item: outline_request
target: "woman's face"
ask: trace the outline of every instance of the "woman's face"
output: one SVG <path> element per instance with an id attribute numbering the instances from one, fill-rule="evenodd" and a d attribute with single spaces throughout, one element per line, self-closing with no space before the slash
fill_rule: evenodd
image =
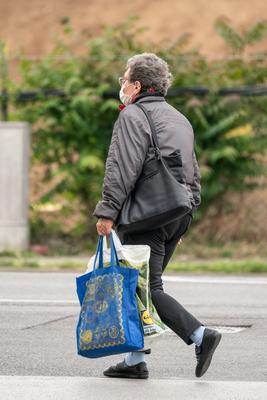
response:
<path id="1" fill-rule="evenodd" d="M 135 97 L 140 93 L 141 89 L 141 85 L 139 81 L 134 82 L 130 82 L 129 79 L 129 68 L 128 68 L 125 73 L 123 77 L 124 80 L 123 81 L 122 87 L 124 94 Z"/>

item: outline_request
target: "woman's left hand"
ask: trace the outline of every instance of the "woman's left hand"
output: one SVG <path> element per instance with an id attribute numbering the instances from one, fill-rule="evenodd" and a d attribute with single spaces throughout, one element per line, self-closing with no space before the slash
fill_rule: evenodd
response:
<path id="1" fill-rule="evenodd" d="M 113 226 L 114 221 L 109 219 L 103 218 L 99 218 L 97 223 L 96 226 L 98 234 L 99 235 L 106 236 L 104 235 L 109 235 Z"/>

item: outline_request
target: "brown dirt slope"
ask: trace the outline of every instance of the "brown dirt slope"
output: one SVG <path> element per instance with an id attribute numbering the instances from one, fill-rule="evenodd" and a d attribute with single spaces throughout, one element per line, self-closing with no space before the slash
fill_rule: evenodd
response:
<path id="1" fill-rule="evenodd" d="M 0 0 L 0 7 L 1 22 L 0 27 L 0 37 L 6 41 L 12 53 L 22 47 L 31 55 L 40 55 L 45 53 L 51 48 L 51 44 L 54 34 L 60 31 L 59 21 L 61 17 L 69 16 L 75 29 L 93 33 L 97 33 L 101 24 L 111 24 L 122 22 L 128 15 L 138 15 L 140 19 L 138 24 L 142 26 L 148 26 L 149 30 L 144 33 L 144 37 L 151 37 L 155 40 L 167 40 L 172 37 L 176 37 L 186 32 L 192 33 L 192 44 L 196 45 L 206 54 L 214 56 L 220 56 L 224 48 L 223 42 L 218 35 L 214 34 L 213 23 L 216 17 L 224 15 L 230 19 L 235 27 L 247 26 L 266 16 L 266 2 L 262 0 L 215 0 L 208 2 L 204 0 L 189 0 L 185 2 L 180 0 L 153 0 L 145 2 L 141 0 L 78 0 L 74 2 L 70 0 L 26 0 L 12 0 L 8 1 Z"/>

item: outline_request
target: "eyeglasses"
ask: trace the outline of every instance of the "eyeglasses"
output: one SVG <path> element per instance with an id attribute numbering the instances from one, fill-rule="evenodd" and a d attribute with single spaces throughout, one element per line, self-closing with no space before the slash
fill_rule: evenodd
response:
<path id="1" fill-rule="evenodd" d="M 125 82 L 126 81 L 129 79 L 123 77 L 119 77 L 118 81 L 119 81 L 120 86 L 122 86 Z"/>

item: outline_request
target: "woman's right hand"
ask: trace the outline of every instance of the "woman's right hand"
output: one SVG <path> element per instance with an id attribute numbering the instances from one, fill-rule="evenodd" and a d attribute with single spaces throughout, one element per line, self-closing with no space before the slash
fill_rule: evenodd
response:
<path id="1" fill-rule="evenodd" d="M 182 239 L 181 237 L 177 243 L 179 246 L 182 242 Z"/>

